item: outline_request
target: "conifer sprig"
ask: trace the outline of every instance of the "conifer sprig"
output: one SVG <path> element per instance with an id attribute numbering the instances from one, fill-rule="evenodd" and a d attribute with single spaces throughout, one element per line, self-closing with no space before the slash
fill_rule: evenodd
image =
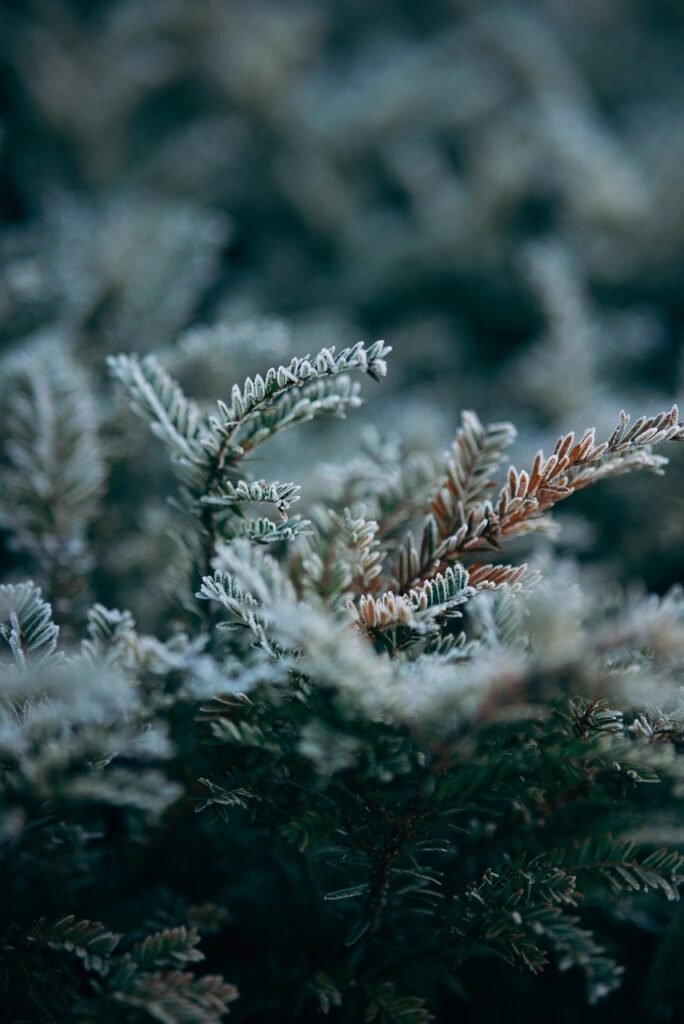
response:
<path id="1" fill-rule="evenodd" d="M 6 358 L 0 368 L 0 397 L 6 410 L 3 422 L 4 448 L 8 464 L 3 470 L 0 497 L 0 527 L 10 532 L 12 548 L 29 556 L 34 578 L 39 582 L 62 622 L 79 618 L 88 594 L 88 578 L 93 566 L 88 533 L 100 506 L 106 474 L 102 448 L 98 435 L 98 416 L 88 376 L 74 358 L 66 344 L 55 338 L 35 342 L 23 354 Z"/>
<path id="2" fill-rule="evenodd" d="M 60 660 L 61 655 L 56 651 L 59 633 L 59 629 L 52 620 L 52 607 L 42 599 L 41 590 L 30 582 L 12 585 L 0 585 L 0 637 L 9 647 L 17 667 L 24 670 L 31 666 L 36 667 L 43 664 Z"/>
<path id="3" fill-rule="evenodd" d="M 150 422 L 152 431 L 167 445 L 185 487 L 184 502 L 199 521 L 201 556 L 200 573 L 208 575 L 219 540 L 245 537 L 264 543 L 291 540 L 309 527 L 306 522 L 296 519 L 287 524 L 264 519 L 244 520 L 241 507 L 246 501 L 273 502 L 283 518 L 295 497 L 295 484 L 282 485 L 239 479 L 236 469 L 247 453 L 284 428 L 324 415 L 344 416 L 347 409 L 360 405 L 359 388 L 349 379 L 348 372 L 356 369 L 378 380 L 386 374 L 389 347 L 380 340 L 367 347 L 362 341 L 337 353 L 334 347 L 322 349 L 316 356 L 295 357 L 288 364 L 270 368 L 266 374 L 247 378 L 242 386 L 234 384 L 229 402 L 218 401 L 216 413 L 203 415 L 196 403 L 186 397 L 179 385 L 152 356 L 118 355 L 107 359 L 111 373 L 123 383 L 132 400 L 131 409 Z M 196 559 L 196 545 L 187 547 L 190 560 Z"/>
<path id="4" fill-rule="evenodd" d="M 121 1019 L 120 1012 L 141 1012 L 151 1019 L 178 1024 L 220 1024 L 238 994 L 236 988 L 217 975 L 197 976 L 178 968 L 204 960 L 204 955 L 197 947 L 199 936 L 197 930 L 182 925 L 149 935 L 132 945 L 130 952 L 118 952 L 123 935 L 108 931 L 102 923 L 78 919 L 70 915 L 55 921 L 39 920 L 26 938 L 27 949 L 48 948 L 79 960 L 86 970 L 79 980 L 81 1012 L 91 1019 Z"/>
<path id="5" fill-rule="evenodd" d="M 487 547 L 497 549 L 509 538 L 549 528 L 551 524 L 545 513 L 575 492 L 602 479 L 641 469 L 661 474 L 668 459 L 652 452 L 653 446 L 668 441 L 684 441 L 684 424 L 680 423 L 678 406 L 673 405 L 671 409 L 652 417 L 639 417 L 630 428 L 628 414 L 621 412 L 617 426 L 607 441 L 596 444 L 594 428 L 587 430 L 576 443 L 574 432 L 561 436 L 549 458 L 538 450 L 530 471 L 509 469 L 507 479 L 494 502 L 483 496 L 486 489 L 496 486 L 490 477 L 506 444 L 510 443 L 516 434 L 504 424 L 497 424 L 484 431 L 478 420 L 469 414 L 455 442 L 447 480 L 434 497 L 423 524 L 419 545 L 411 533 L 398 551 L 395 576 L 398 588 L 403 592 L 471 552 Z M 476 446 L 479 439 L 482 445 L 481 452 Z"/>

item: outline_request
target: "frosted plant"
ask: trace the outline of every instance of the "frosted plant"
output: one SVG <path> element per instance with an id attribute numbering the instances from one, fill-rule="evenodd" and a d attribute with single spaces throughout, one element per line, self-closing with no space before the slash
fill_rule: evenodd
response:
<path id="1" fill-rule="evenodd" d="M 566 4 L 554 0 L 362 5 L 114 0 L 106 4 L 19 4 L 2 21 L 3 97 L 0 258 L 0 693 L 0 859 L 4 877 L 0 986 L 4 1016 L 24 1023 L 257 1020 L 425 1023 L 431 1019 L 505 1020 L 518 1005 L 532 1020 L 581 1019 L 588 996 L 596 1020 L 678 1020 L 684 1013 L 681 973 L 682 619 L 682 453 L 675 378 L 681 354 L 682 19 L 669 0 Z M 385 349 L 353 344 L 382 326 L 393 342 L 392 377 L 355 430 L 363 377 L 383 376 Z M 123 410 L 126 399 L 152 425 L 153 438 Z M 619 408 L 649 411 L 627 423 Z"/>
<path id="2" fill-rule="evenodd" d="M 62 340 L 50 338 L 37 341 L 20 355 L 7 357 L 3 365 L 3 405 L 6 409 L 4 455 L 3 489 L 0 501 L 0 523 L 11 535 L 11 547 L 29 556 L 34 574 L 42 583 L 60 615 L 72 613 L 88 589 L 88 577 L 93 565 L 88 533 L 99 508 L 106 474 L 98 431 L 98 418 L 88 379 Z"/>
<path id="3" fill-rule="evenodd" d="M 42 1000 L 61 981 L 51 1020 L 66 1020 L 74 1012 L 122 1022 L 134 1011 L 170 1021 L 218 1022 L 237 994 L 223 976 L 239 978 L 247 1011 L 264 1020 L 259 990 L 229 940 L 231 913 L 261 916 L 261 891 L 270 892 L 267 922 L 285 913 L 277 877 L 286 870 L 303 920 L 320 919 L 330 950 L 304 930 L 297 952 L 273 934 L 265 950 L 285 965 L 272 992 L 277 1007 L 311 994 L 351 1015 L 410 1014 L 419 1021 L 444 1004 L 432 977 L 467 979 L 474 953 L 539 972 L 549 963 L 582 971 L 591 1003 L 617 990 L 622 977 L 618 926 L 643 888 L 674 903 L 684 870 L 678 849 L 655 838 L 684 785 L 681 762 L 684 607 L 681 593 L 621 599 L 583 588 L 580 574 L 549 559 L 534 566 L 514 557 L 516 538 L 550 530 L 549 510 L 591 485 L 636 469 L 662 474 L 668 459 L 653 447 L 684 438 L 677 407 L 632 421 L 624 412 L 605 442 L 592 430 L 560 436 L 550 456 L 537 451 L 528 470 L 505 465 L 516 432 L 506 421 L 484 426 L 474 412 L 464 412 L 455 440 L 443 459 L 404 455 L 401 445 L 369 433 L 358 456 L 332 474 L 328 504 L 313 504 L 309 519 L 292 512 L 304 495 L 298 483 L 263 477 L 254 453 L 290 427 L 321 417 L 342 417 L 362 402 L 354 372 L 382 380 L 390 348 L 381 341 L 295 358 L 247 378 L 212 408 L 190 397 L 153 356 L 111 356 L 109 369 L 169 456 L 174 475 L 178 613 L 160 636 L 140 630 L 130 612 L 97 603 L 90 608 L 80 648 L 60 638 L 59 617 L 33 582 L 0 585 L 2 805 L 0 809 L 0 859 L 16 879 L 2 934 L 9 980 L 28 972 Z M 37 489 L 47 466 L 62 524 L 83 539 L 104 494 L 95 422 L 67 350 L 50 348 L 52 363 L 11 364 L 33 387 L 34 402 L 19 404 L 8 449 L 6 523 L 39 572 L 49 566 Z M 217 919 L 220 975 L 202 972 L 198 942 Z M 104 838 L 115 852 L 117 885 L 132 903 L 121 910 L 102 898 L 103 877 L 112 872 Z M 202 851 L 202 880 L 176 875 L 176 851 Z M 416 953 L 430 958 L 430 975 L 413 968 L 400 978 L 391 965 Z M 58 891 L 40 882 L 56 849 Z M 584 913 L 584 904 L 599 911 L 611 948 Z M 235 864 L 246 853 L 252 865 L 236 877 Z M 12 994 L 17 1010 L 30 1019 L 23 996 Z M 161 889 L 148 887 L 149 872 L 161 872 Z"/>

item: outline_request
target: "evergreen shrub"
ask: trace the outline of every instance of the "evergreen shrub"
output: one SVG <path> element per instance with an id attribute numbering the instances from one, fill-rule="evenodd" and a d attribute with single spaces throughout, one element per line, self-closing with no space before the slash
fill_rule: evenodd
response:
<path id="1" fill-rule="evenodd" d="M 361 404 L 359 376 L 384 379 L 390 348 L 381 341 L 296 358 L 249 377 L 212 406 L 191 399 L 156 356 L 109 357 L 110 375 L 167 454 L 175 480 L 164 558 L 153 520 L 143 528 L 157 558 L 138 601 L 157 628 L 141 631 L 130 611 L 92 603 L 91 592 L 109 545 L 106 463 L 126 439 L 146 445 L 121 403 L 96 401 L 69 347 L 52 338 L 6 359 L 2 520 L 17 566 L 30 568 L 34 580 L 0 585 L 1 702 L 2 1007 L 11 1022 L 142 1021 L 212 1024 L 228 1013 L 246 1021 L 425 1022 L 467 1012 L 483 985 L 534 995 L 537 976 L 569 971 L 573 1006 L 599 1006 L 619 987 L 635 941 L 649 948 L 651 1012 L 674 1006 L 670 972 L 681 922 L 672 912 L 684 871 L 675 811 L 682 794 L 684 595 L 676 587 L 660 598 L 583 580 L 571 563 L 529 546 L 533 537 L 558 532 L 549 510 L 605 479 L 638 470 L 661 475 L 667 461 L 660 448 L 684 438 L 677 407 L 633 421 L 621 412 L 610 435 L 564 433 L 549 454 L 537 451 L 520 470 L 507 464 L 515 428 L 465 412 L 451 448 L 441 458 L 405 454 L 397 444 L 369 434 L 355 457 L 337 466 L 325 496 L 298 515 L 299 485 L 261 477 L 261 446 L 311 419 L 341 418 Z"/>

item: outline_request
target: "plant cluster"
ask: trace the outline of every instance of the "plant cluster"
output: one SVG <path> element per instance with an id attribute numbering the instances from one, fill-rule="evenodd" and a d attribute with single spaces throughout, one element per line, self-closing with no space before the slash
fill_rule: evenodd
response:
<path id="1" fill-rule="evenodd" d="M 318 1021 L 500 1021 L 619 1024 L 680 1020 L 684 1007 L 678 960 L 684 925 L 678 900 L 682 729 L 683 445 L 675 402 L 684 405 L 682 119 L 684 20 L 679 0 L 376 0 L 207 0 L 31 0 L 0 6 L 0 851 L 4 875 L 0 941 L 0 1016 L 16 1024 L 58 1021 Z M 391 374 L 361 418 L 363 377 L 384 378 L 388 346 L 356 343 L 385 334 L 392 339 Z M 650 412 L 628 422 L 620 408 Z"/>
<path id="2" fill-rule="evenodd" d="M 3 524 L 38 581 L 1 585 L 0 853 L 6 886 L 0 977 L 3 1005 L 14 1023 L 78 1020 L 213 1024 L 229 1012 L 236 1020 L 425 1022 L 462 1011 L 478 993 L 478 963 L 511 992 L 521 971 L 582 976 L 588 1003 L 600 1006 L 622 983 L 621 953 L 635 939 L 649 945 L 651 970 L 643 1012 L 656 1015 L 684 1005 L 670 979 L 679 920 L 672 912 L 684 871 L 675 814 L 682 790 L 684 598 L 676 588 L 661 598 L 583 587 L 568 565 L 521 561 L 529 535 L 554 532 L 550 509 L 591 484 L 638 469 L 661 475 L 667 460 L 653 446 L 684 440 L 677 408 L 631 422 L 624 412 L 604 442 L 592 430 L 560 436 L 551 454 L 536 453 L 527 469 L 503 468 L 516 432 L 507 422 L 485 426 L 469 411 L 444 459 L 406 458 L 395 444 L 373 440 L 356 458 L 338 468 L 325 502 L 292 516 L 298 485 L 260 477 L 259 447 L 303 421 L 342 416 L 361 401 L 353 373 L 383 379 L 390 348 L 380 341 L 293 359 L 247 379 L 211 408 L 192 400 L 156 358 L 122 354 L 108 360 L 111 374 L 169 454 L 175 477 L 173 573 L 156 581 L 174 597 L 174 610 L 155 635 L 139 630 L 130 611 L 83 604 L 97 559 L 87 544 L 103 498 L 105 457 L 81 371 L 62 348 L 42 348 L 6 366 L 12 380 L 5 455 Z"/>

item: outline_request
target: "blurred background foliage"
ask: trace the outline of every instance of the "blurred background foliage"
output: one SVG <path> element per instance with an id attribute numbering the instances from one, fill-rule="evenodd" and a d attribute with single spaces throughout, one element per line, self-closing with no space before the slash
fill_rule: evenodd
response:
<path id="1" fill-rule="evenodd" d="M 104 355 L 114 350 L 163 351 L 166 363 L 199 398 L 215 398 L 244 376 L 294 352 L 382 336 L 395 347 L 391 377 L 366 414 L 383 432 L 400 432 L 409 448 L 444 449 L 465 406 L 490 419 L 512 418 L 522 430 L 517 450 L 527 453 L 565 429 L 612 428 L 620 407 L 653 414 L 684 391 L 682 344 L 684 321 L 684 8 L 678 0 L 539 0 L 530 3 L 471 0 L 201 0 L 6 0 L 0 7 L 1 148 L 0 153 L 0 338 L 5 353 L 57 341 L 89 368 L 96 385 L 111 458 L 108 516 L 95 527 L 109 554 L 95 575 L 100 598 L 144 612 L 146 580 L 164 554 L 168 510 L 145 496 L 164 486 L 165 470 L 137 427 L 123 426 L 104 374 Z M 684 570 L 684 458 L 675 451 L 676 465 L 654 495 L 650 478 L 617 480 L 573 504 L 564 536 L 581 555 L 622 580 L 638 577 L 661 591 Z M 357 447 L 359 427 L 354 423 L 304 433 L 312 464 L 322 451 L 338 461 Z M 319 476 L 304 484 L 310 498 L 326 484 Z M 294 454 L 301 480 L 301 449 Z"/>

